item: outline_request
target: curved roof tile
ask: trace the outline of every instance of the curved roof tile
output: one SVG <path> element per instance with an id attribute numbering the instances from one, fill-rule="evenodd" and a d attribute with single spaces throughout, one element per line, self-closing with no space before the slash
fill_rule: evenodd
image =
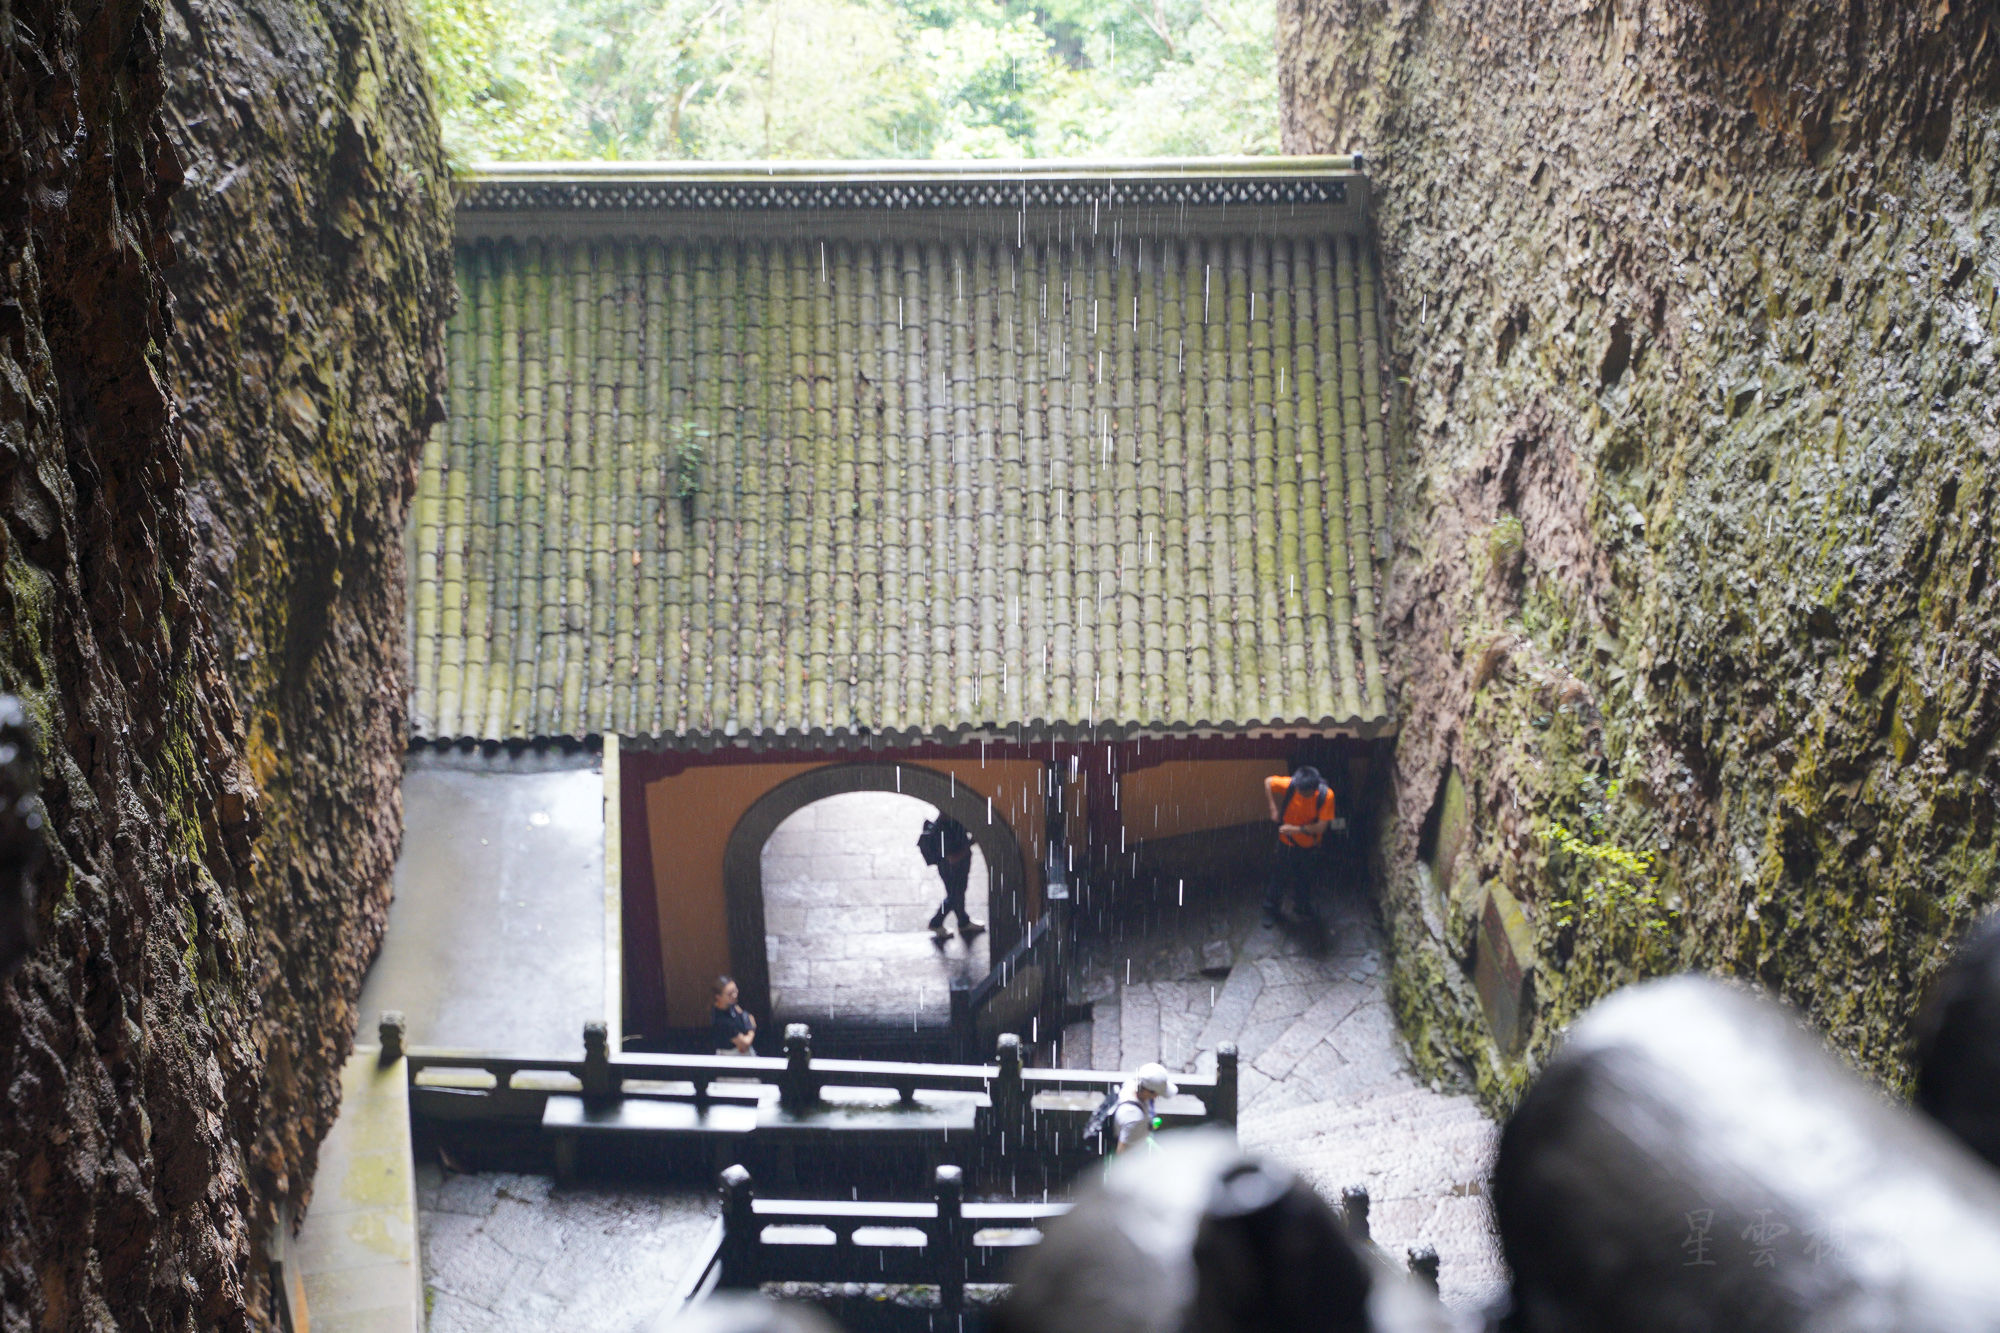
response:
<path id="1" fill-rule="evenodd" d="M 908 191 L 857 232 L 852 208 L 823 228 L 808 209 L 784 230 L 727 235 L 634 197 L 619 205 L 644 216 L 615 234 L 572 230 L 545 190 L 512 227 L 499 194 L 485 195 L 456 253 L 462 301 L 449 330 L 450 413 L 423 456 L 412 528 L 413 733 L 423 740 L 521 741 L 611 733 L 669 743 L 886 743 L 888 738 L 1002 735 L 1047 738 L 1331 728 L 1375 735 L 1391 726 L 1377 638 L 1387 492 L 1382 328 L 1371 247 L 1345 188 L 1327 213 L 1226 204 L 1250 175 L 1234 166 L 1196 197 L 1226 200 L 1163 215 L 1127 174 L 1103 193 L 1045 207 L 967 212 L 955 195 L 940 198 L 953 227 L 928 222 Z"/>

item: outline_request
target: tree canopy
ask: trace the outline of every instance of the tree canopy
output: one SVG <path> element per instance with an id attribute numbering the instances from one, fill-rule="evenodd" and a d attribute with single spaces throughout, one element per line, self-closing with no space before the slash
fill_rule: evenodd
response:
<path id="1" fill-rule="evenodd" d="M 1273 0 L 719 0 L 415 0 L 453 161 L 559 159 L 753 159 L 1111 157 L 1272 153 L 1277 147 Z"/>

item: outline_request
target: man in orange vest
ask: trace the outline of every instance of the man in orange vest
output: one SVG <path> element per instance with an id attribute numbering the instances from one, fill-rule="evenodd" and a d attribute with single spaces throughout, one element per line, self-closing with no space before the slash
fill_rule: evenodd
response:
<path id="1" fill-rule="evenodd" d="M 1304 765 L 1288 779 L 1281 775 L 1265 778 L 1265 788 L 1272 821 L 1279 825 L 1278 840 L 1262 918 L 1267 926 L 1277 924 L 1288 888 L 1297 916 L 1309 923 L 1318 920 L 1310 895 L 1316 852 L 1334 817 L 1334 795 L 1317 769 Z"/>

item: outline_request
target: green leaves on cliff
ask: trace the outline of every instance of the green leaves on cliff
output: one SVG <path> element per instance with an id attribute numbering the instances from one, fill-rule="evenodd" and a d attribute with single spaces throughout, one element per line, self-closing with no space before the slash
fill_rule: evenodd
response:
<path id="1" fill-rule="evenodd" d="M 1663 934 L 1668 924 L 1650 854 L 1633 851 L 1609 839 L 1596 827 L 1580 833 L 1555 820 L 1546 820 L 1538 831 L 1540 837 L 1569 862 L 1567 868 L 1582 884 L 1570 895 L 1550 902 L 1554 923 L 1559 929 L 1573 928 L 1586 913 L 1602 913 L 1653 934 Z M 1612 783 L 1608 797 L 1615 800 L 1618 784 Z"/>
<path id="2" fill-rule="evenodd" d="M 633 159 L 1142 157 L 1276 152 L 1275 15 L 1267 0 L 857 0 L 416 0 L 449 148 L 455 161 L 594 158 Z"/>

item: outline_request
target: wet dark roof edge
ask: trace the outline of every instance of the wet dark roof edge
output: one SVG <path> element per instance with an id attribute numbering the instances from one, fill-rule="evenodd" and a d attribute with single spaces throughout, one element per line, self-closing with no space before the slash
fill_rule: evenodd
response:
<path id="1" fill-rule="evenodd" d="M 1348 202 L 1350 186 L 1367 182 L 1360 156 L 1269 157 L 1120 161 L 1039 160 L 959 162 L 922 161 L 662 163 L 594 162 L 481 164 L 461 174 L 455 183 L 459 211 L 730 211 L 996 209 L 1072 207 L 1097 201 L 1118 206 L 1222 207 L 1339 205 Z"/>

